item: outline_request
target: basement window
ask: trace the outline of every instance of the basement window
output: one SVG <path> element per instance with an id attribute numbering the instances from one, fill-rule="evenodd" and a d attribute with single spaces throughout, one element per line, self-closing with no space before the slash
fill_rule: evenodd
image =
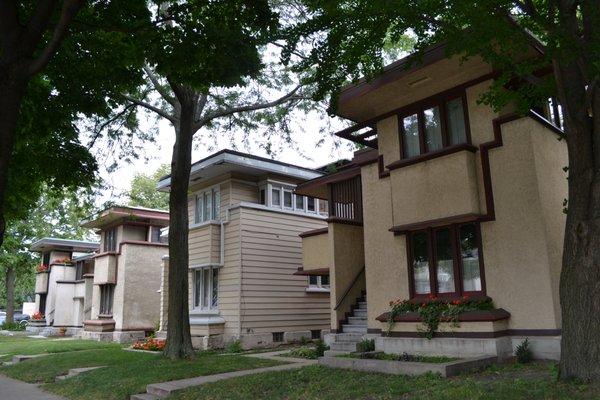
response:
<path id="1" fill-rule="evenodd" d="M 308 292 L 330 292 L 330 279 L 329 275 L 312 275 L 308 277 L 309 281 L 308 288 L 305 290 Z"/>
<path id="2" fill-rule="evenodd" d="M 272 334 L 274 344 L 275 343 L 279 343 L 284 341 L 284 332 L 273 332 Z"/>

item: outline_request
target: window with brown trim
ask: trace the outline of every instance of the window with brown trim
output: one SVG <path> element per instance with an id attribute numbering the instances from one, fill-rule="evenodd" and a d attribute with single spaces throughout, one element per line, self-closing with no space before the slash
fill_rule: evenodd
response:
<path id="1" fill-rule="evenodd" d="M 470 142 L 468 127 L 468 118 L 466 98 L 464 92 L 460 94 L 455 93 L 435 100 L 415 104 L 404 108 L 402 112 L 398 114 L 401 155 L 403 159 L 414 157 L 427 153 L 441 150 L 446 147 Z"/>
<path id="2" fill-rule="evenodd" d="M 409 258 L 409 279 L 412 298 L 426 297 L 431 295 L 441 297 L 456 297 L 468 294 L 485 294 L 480 228 L 478 223 L 466 223 L 433 228 L 412 232 L 407 235 L 407 243 Z"/>

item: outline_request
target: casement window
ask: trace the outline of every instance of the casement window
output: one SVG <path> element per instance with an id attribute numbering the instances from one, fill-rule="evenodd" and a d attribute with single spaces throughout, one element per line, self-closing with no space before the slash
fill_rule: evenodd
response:
<path id="1" fill-rule="evenodd" d="M 115 227 L 105 231 L 104 236 L 104 251 L 107 252 L 116 252 L 117 228 Z"/>
<path id="2" fill-rule="evenodd" d="M 327 217 L 328 207 L 326 201 L 306 196 L 298 195 L 293 192 L 294 186 L 267 181 L 259 186 L 259 200 L 260 204 L 273 208 L 305 213 L 319 214 Z"/>
<path id="3" fill-rule="evenodd" d="M 99 315 L 112 315 L 113 309 L 114 285 L 115 284 L 104 284 L 100 286 L 100 304 Z"/>
<path id="4" fill-rule="evenodd" d="M 193 270 L 194 284 L 194 308 L 200 310 L 214 310 L 218 309 L 218 276 L 219 268 L 212 266 L 210 267 L 197 268 Z"/>
<path id="5" fill-rule="evenodd" d="M 409 271 L 412 297 L 419 297 L 432 295 L 443 297 L 461 296 L 465 294 L 484 294 L 483 264 L 482 260 L 480 230 L 478 223 L 464 223 L 413 232 L 407 235 L 409 255 Z"/>
<path id="6" fill-rule="evenodd" d="M 45 293 L 43 294 L 38 294 L 39 298 L 39 305 L 38 312 L 39 312 L 43 315 L 45 315 L 46 303 L 47 298 L 47 294 Z"/>
<path id="7" fill-rule="evenodd" d="M 152 243 L 160 243 L 161 241 L 161 230 L 162 228 L 158 226 L 152 226 L 150 227 L 149 228 L 149 241 Z"/>
<path id="8" fill-rule="evenodd" d="M 402 158 L 408 158 L 443 149 L 445 147 L 464 143 L 468 143 L 468 124 L 466 102 L 464 95 L 452 97 L 446 97 L 421 105 L 409 107 L 399 115 L 399 127 Z"/>
<path id="9" fill-rule="evenodd" d="M 84 261 L 77 261 L 75 266 L 76 270 L 76 275 L 75 280 L 81 280 L 83 279 L 84 271 Z"/>
<path id="10" fill-rule="evenodd" d="M 330 291 L 330 279 L 329 275 L 309 275 L 309 283 L 307 291 Z"/>
<path id="11" fill-rule="evenodd" d="M 195 203 L 194 221 L 196 224 L 208 221 L 220 219 L 220 193 L 219 188 L 215 187 L 196 194 Z"/>
<path id="12" fill-rule="evenodd" d="M 42 264 L 48 266 L 50 263 L 50 252 L 45 252 L 44 254 L 43 252 L 43 257 Z"/>

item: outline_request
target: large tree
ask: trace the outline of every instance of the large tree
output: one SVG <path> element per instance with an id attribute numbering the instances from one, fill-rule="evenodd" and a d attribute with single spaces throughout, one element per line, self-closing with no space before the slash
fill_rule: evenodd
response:
<path id="1" fill-rule="evenodd" d="M 56 121 L 55 133 L 60 133 L 63 126 L 73 122 L 82 115 L 91 116 L 106 116 L 114 108 L 116 96 L 110 96 L 140 83 L 139 70 L 133 67 L 141 60 L 142 48 L 132 46 L 132 36 L 142 34 L 150 22 L 150 14 L 144 0 L 116 0 L 96 1 L 74 0 L 50 0 L 28 1 L 2 0 L 0 4 L 0 246 L 3 240 L 6 220 L 5 207 L 9 170 L 15 150 L 15 143 L 25 143 L 17 137 L 26 129 L 30 137 L 36 137 L 36 126 L 21 120 L 23 105 L 28 102 L 36 102 L 38 109 L 42 109 L 44 100 L 37 91 L 42 84 L 50 88 L 45 94 L 49 100 L 58 99 L 63 107 L 63 120 Z M 63 162 L 74 161 L 65 157 Z"/>
<path id="2" fill-rule="evenodd" d="M 190 334 L 188 300 L 188 222 L 187 202 L 193 141 L 196 133 L 205 128 L 227 137 L 236 127 L 248 131 L 261 126 L 274 126 L 279 122 L 286 123 L 285 115 L 291 108 L 304 100 L 298 82 L 292 82 L 288 74 L 261 60 L 261 52 L 266 44 L 277 38 L 279 17 L 270 7 L 266 0 L 220 0 L 216 1 L 161 2 L 156 18 L 169 18 L 171 23 L 160 27 L 153 33 L 150 47 L 146 51 L 146 86 L 136 93 L 127 93 L 123 96 L 133 105 L 143 108 L 170 122 L 174 129 L 175 139 L 171 165 L 169 206 L 170 212 L 169 245 L 170 266 L 169 271 L 169 300 L 167 342 L 165 353 L 170 358 L 191 357 L 193 353 Z M 271 99 L 265 97 L 270 91 Z M 285 136 L 286 128 L 280 132 Z"/>
<path id="3" fill-rule="evenodd" d="M 139 206 L 157 209 L 167 210 L 169 206 L 169 194 L 156 190 L 159 180 L 169 174 L 170 170 L 169 165 L 162 165 L 152 174 L 139 173 L 135 175 L 131 183 L 131 187 L 127 194 L 129 206 Z"/>
<path id="4" fill-rule="evenodd" d="M 407 33 L 416 38 L 418 51 L 442 41 L 447 43 L 447 55 L 480 56 L 502 73 L 482 100 L 498 109 L 509 102 L 515 102 L 523 112 L 555 94 L 561 104 L 564 117 L 564 132 L 569 154 L 568 205 L 560 288 L 562 316 L 562 352 L 559 371 L 561 379 L 577 378 L 587 381 L 600 381 L 600 341 L 596 335 L 600 330 L 600 218 L 600 62 L 600 2 L 564 0 L 467 1 L 355 0 L 342 1 L 306 0 L 305 21 L 288 31 L 289 52 L 308 43 L 314 46 L 309 56 L 298 67 L 302 69 L 314 68 L 313 80 L 318 84 L 321 97 L 331 93 L 334 100 L 343 82 L 364 75 L 371 77 L 382 71 L 381 49 L 388 40 L 398 40 Z M 543 56 L 525 60 L 521 57 L 532 44 L 544 48 Z M 551 72 L 548 80 L 536 73 L 549 67 Z"/>

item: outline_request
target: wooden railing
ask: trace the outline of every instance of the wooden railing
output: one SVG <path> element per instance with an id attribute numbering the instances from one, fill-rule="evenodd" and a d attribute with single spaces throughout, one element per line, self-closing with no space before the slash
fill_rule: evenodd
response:
<path id="1" fill-rule="evenodd" d="M 339 220 L 344 220 L 358 222 L 362 222 L 363 218 L 362 205 L 362 198 L 361 177 L 357 175 L 356 177 L 340 182 L 333 183 L 329 185 L 329 216 Z"/>

